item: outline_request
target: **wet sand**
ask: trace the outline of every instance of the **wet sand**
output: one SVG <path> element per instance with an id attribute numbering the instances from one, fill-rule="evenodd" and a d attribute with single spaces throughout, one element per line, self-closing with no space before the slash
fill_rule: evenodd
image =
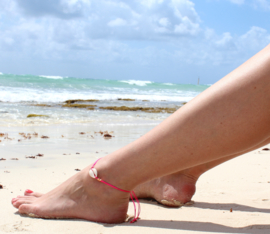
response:
<path id="1" fill-rule="evenodd" d="M 202 233 L 270 233 L 270 175 L 269 171 L 270 159 L 270 151 L 265 151 L 261 148 L 216 167 L 202 176 L 197 183 L 197 192 L 193 198 L 195 205 L 179 208 L 168 208 L 151 201 L 141 200 L 142 211 L 140 220 L 134 224 L 125 223 L 116 225 L 95 223 L 83 220 L 49 220 L 33 218 L 19 215 L 16 210 L 11 204 L 11 199 L 22 194 L 26 188 L 44 193 L 52 189 L 77 172 L 76 169 L 81 169 L 95 160 L 131 142 L 150 130 L 154 126 L 123 126 L 55 125 L 57 126 L 1 128 L 0 132 L 8 133 L 9 139 L 0 138 L 1 157 L 7 160 L 0 160 L 0 183 L 3 187 L 0 191 L 0 233 L 35 233 L 39 234 L 52 233 L 116 233 Z M 37 132 L 38 136 L 25 139 L 18 132 L 31 133 Z M 106 139 L 99 133 L 94 132 L 107 131 L 114 137 Z M 131 203 L 128 214 L 133 214 L 133 208 Z M 46 135 L 50 138 L 40 138 Z M 35 156 L 42 153 L 44 156 Z M 36 158 L 28 158 L 32 155 Z"/>

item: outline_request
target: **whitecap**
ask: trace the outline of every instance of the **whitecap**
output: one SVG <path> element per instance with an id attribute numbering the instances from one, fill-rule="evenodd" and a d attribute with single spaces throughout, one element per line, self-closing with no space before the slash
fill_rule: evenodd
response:
<path id="1" fill-rule="evenodd" d="M 123 80 L 119 82 L 127 83 L 131 85 L 146 86 L 148 84 L 154 83 L 150 81 L 135 80 Z"/>
<path id="2" fill-rule="evenodd" d="M 2 71 L 1 73 L 0 71 L 0 75 L 3 75 Z"/>
<path id="3" fill-rule="evenodd" d="M 39 77 L 51 79 L 63 79 L 63 77 L 61 76 L 50 76 L 40 75 Z"/>
<path id="4" fill-rule="evenodd" d="M 164 85 L 173 85 L 175 84 L 169 83 L 164 83 Z"/>

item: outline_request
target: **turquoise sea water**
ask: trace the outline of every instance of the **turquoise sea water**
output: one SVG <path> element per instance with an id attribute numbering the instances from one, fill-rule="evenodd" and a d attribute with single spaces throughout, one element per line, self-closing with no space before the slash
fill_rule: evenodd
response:
<path id="1" fill-rule="evenodd" d="M 102 123 L 122 124 L 129 123 L 151 121 L 149 122 L 161 121 L 170 114 L 165 113 L 155 114 L 151 113 L 129 112 L 104 111 L 97 109 L 93 111 L 82 109 L 77 109 L 63 108 L 60 104 L 69 99 L 97 99 L 101 101 L 96 105 L 101 106 L 120 106 L 165 107 L 170 107 L 181 106 L 181 103 L 189 101 L 210 86 L 208 85 L 177 84 L 169 83 L 159 83 L 151 81 L 131 80 L 114 80 L 86 79 L 71 77 L 22 75 L 6 74 L 0 73 L 0 125 L 17 125 L 40 124 L 71 123 L 77 122 L 84 123 Z M 47 114 L 51 118 L 37 118 L 30 120 L 25 117 L 30 113 L 41 114 Z M 52 105 L 52 107 L 37 107 L 30 104 L 44 103 Z M 116 100 L 120 98 L 125 98 L 136 99 L 132 102 L 127 102 Z M 145 103 L 141 100 L 149 100 Z"/>

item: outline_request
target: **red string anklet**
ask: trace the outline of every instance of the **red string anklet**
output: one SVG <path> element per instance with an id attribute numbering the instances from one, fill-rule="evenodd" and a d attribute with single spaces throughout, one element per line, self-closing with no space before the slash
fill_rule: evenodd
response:
<path id="1" fill-rule="evenodd" d="M 130 223 L 133 223 L 137 221 L 139 217 L 140 213 L 141 210 L 139 201 L 134 191 L 129 191 L 118 188 L 117 187 L 112 185 L 97 177 L 97 171 L 94 167 L 96 164 L 101 158 L 99 158 L 92 166 L 90 170 L 89 171 L 89 175 L 93 178 L 111 187 L 123 192 L 129 193 L 134 206 L 134 217 L 131 221 Z M 134 202 L 137 202 L 138 206 L 138 212 L 136 208 L 136 203 Z"/>

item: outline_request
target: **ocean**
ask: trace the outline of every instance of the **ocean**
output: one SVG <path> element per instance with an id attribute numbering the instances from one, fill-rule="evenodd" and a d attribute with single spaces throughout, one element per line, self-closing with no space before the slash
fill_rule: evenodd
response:
<path id="1" fill-rule="evenodd" d="M 40 125 L 65 124 L 72 124 L 76 123 L 81 124 L 106 125 L 134 125 L 147 124 L 156 125 L 166 118 L 171 114 L 164 111 L 155 111 L 151 113 L 139 110 L 135 111 L 129 111 L 109 110 L 105 107 L 118 107 L 124 106 L 130 108 L 138 107 L 149 108 L 173 108 L 177 109 L 209 87 L 209 85 L 175 84 L 173 83 L 160 83 L 151 81 L 131 80 L 115 80 L 87 79 L 72 77 L 51 76 L 41 75 L 37 76 L 33 75 L 24 75 L 6 74 L 0 73 L 0 126 L 23 126 Z M 79 104 L 94 105 L 94 108 L 78 108 L 62 107 L 66 100 L 77 99 L 86 100 L 93 99 L 97 101 L 93 102 L 75 102 Z M 47 115 L 42 117 L 27 118 L 28 114 Z M 124 99 L 132 99 L 128 101 Z"/>

